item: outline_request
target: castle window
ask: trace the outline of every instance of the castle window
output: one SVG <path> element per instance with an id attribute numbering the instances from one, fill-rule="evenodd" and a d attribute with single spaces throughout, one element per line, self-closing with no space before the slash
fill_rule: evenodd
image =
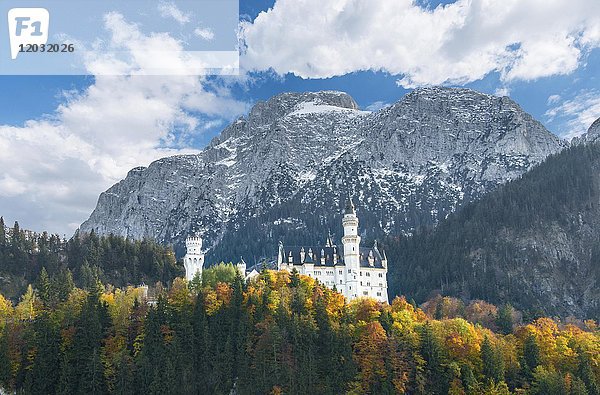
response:
<path id="1" fill-rule="evenodd" d="M 367 277 L 370 277 L 370 273 L 368 271 L 366 274 Z"/>
<path id="2" fill-rule="evenodd" d="M 371 285 L 370 282 L 367 282 L 367 286 L 370 286 Z"/>
<path id="3" fill-rule="evenodd" d="M 361 280 L 360 284 L 362 287 L 363 284 Z"/>
<path id="4" fill-rule="evenodd" d="M 343 273 L 343 271 L 341 270 L 339 270 L 339 275 L 342 275 Z"/>
<path id="5" fill-rule="evenodd" d="M 363 295 L 368 295 L 368 291 L 363 291 Z"/>
<path id="6" fill-rule="evenodd" d="M 348 273 L 351 273 L 351 269 L 348 269 Z"/>
<path id="7" fill-rule="evenodd" d="M 383 276 L 383 274 L 381 273 L 379 273 L 379 277 L 382 278 Z"/>
<path id="8" fill-rule="evenodd" d="M 377 296 L 381 296 L 381 292 L 377 292 Z"/>
<path id="9" fill-rule="evenodd" d="M 378 284 L 380 285 L 378 286 L 383 287 L 383 284 L 381 283 Z"/>
<path id="10" fill-rule="evenodd" d="M 342 280 L 340 280 L 340 284 L 342 284 Z"/>
<path id="11" fill-rule="evenodd" d="M 359 272 L 359 275 L 362 276 L 363 275 L 362 272 L 363 271 Z"/>

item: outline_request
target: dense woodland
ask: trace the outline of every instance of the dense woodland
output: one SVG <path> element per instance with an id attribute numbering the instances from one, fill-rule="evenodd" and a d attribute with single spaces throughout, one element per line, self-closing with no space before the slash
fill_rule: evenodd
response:
<path id="1" fill-rule="evenodd" d="M 565 316 L 573 314 L 589 318 L 600 319 L 600 204 L 600 144 L 574 146 L 548 159 L 521 177 L 484 196 L 481 200 L 465 206 L 434 227 L 419 229 L 413 237 L 391 237 L 384 243 L 390 264 L 389 278 L 391 294 L 408 294 L 421 303 L 435 291 L 467 299 L 483 299 L 497 304 L 509 301 L 521 309 L 540 314 Z M 565 295 L 573 298 L 577 308 L 550 303 L 552 298 L 564 301 Z"/>
<path id="2" fill-rule="evenodd" d="M 73 287 L 62 294 L 52 287 L 44 270 L 15 307 L 7 300 L 0 296 L 0 385 L 9 391 L 31 394 L 165 394 L 229 394 L 233 387 L 240 394 L 506 394 L 600 394 L 600 333 L 594 322 L 588 321 L 577 326 L 540 318 L 525 325 L 517 325 L 518 315 L 509 305 L 498 309 L 483 302 L 474 302 L 465 307 L 457 299 L 439 297 L 418 308 L 399 296 L 389 305 L 364 298 L 347 303 L 342 295 L 296 273 L 264 271 L 246 285 L 232 265 L 219 265 L 205 271 L 202 278 L 189 283 L 178 277 L 167 290 L 159 286 L 155 289 L 153 303 L 148 304 L 142 288 L 106 289 L 98 282 L 83 289 Z"/>
<path id="3" fill-rule="evenodd" d="M 9 298 L 16 298 L 24 292 L 28 284 L 33 283 L 43 268 L 57 286 L 70 282 L 80 287 L 87 287 L 97 279 L 104 283 L 109 283 L 119 287 L 131 284 L 153 283 L 160 281 L 167 283 L 177 276 L 183 274 L 183 268 L 178 266 L 172 249 L 148 240 L 139 241 L 111 235 L 107 236 L 99 236 L 93 233 L 82 235 L 77 233 L 69 240 L 62 239 L 57 235 L 50 235 L 45 232 L 40 234 L 21 229 L 17 222 L 10 228 L 6 228 L 3 220 L 0 216 L 0 293 Z"/>

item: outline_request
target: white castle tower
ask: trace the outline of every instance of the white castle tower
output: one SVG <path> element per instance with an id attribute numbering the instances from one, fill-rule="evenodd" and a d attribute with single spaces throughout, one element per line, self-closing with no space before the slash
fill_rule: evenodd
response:
<path id="1" fill-rule="evenodd" d="M 193 280 L 197 272 L 201 277 L 203 268 L 204 258 L 204 254 L 202 251 L 202 239 L 197 233 L 192 236 L 188 236 L 186 240 L 186 254 L 184 257 L 184 265 L 186 272 L 186 279 L 189 281 Z"/>
<path id="2" fill-rule="evenodd" d="M 342 241 L 344 252 L 344 260 L 347 272 L 346 275 L 346 287 L 347 297 L 354 298 L 359 296 L 359 285 L 360 259 L 359 255 L 360 251 L 360 236 L 358 236 L 358 227 L 359 221 L 353 203 L 349 197 L 342 222 L 344 233 Z"/>

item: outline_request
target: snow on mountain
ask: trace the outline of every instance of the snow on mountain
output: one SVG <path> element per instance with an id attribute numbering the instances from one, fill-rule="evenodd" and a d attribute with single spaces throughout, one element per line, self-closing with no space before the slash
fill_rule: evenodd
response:
<path id="1" fill-rule="evenodd" d="M 149 237 L 164 243 L 173 243 L 180 253 L 183 239 L 191 231 L 201 231 L 210 249 L 208 260 L 236 260 L 242 255 L 250 261 L 274 254 L 278 239 L 288 243 L 322 241 L 329 229 L 338 233 L 340 213 L 345 195 L 352 194 L 358 207 L 362 230 L 368 239 L 387 233 L 406 233 L 421 225 L 434 224 L 465 202 L 477 199 L 497 186 L 522 174 L 549 155 L 560 151 L 566 144 L 548 131 L 510 99 L 492 96 L 465 89 L 426 88 L 413 91 L 395 104 L 373 113 L 359 110 L 354 100 L 343 92 L 285 93 L 256 104 L 248 115 L 232 123 L 198 155 L 175 156 L 156 161 L 147 168 L 134 168 L 125 179 L 101 194 L 96 208 L 80 230 L 119 234 L 136 238 Z"/>

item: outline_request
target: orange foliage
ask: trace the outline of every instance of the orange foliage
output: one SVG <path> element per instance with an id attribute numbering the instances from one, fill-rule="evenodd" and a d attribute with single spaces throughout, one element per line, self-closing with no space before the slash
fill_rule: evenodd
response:
<path id="1" fill-rule="evenodd" d="M 418 308 L 414 309 L 416 308 L 405 300 L 407 299 L 403 296 L 398 296 L 392 301 L 391 308 L 392 312 L 396 313 L 403 312 L 409 312 L 413 318 L 413 321 L 417 322 L 421 322 L 426 321 L 427 317 L 424 311 Z"/>
<path id="2" fill-rule="evenodd" d="M 479 300 L 475 300 L 468 305 L 465 310 L 465 317 L 469 322 L 478 323 L 487 328 L 495 329 L 495 322 L 497 314 L 497 307 L 489 303 Z"/>
<path id="3" fill-rule="evenodd" d="M 363 321 L 364 322 L 370 322 L 377 319 L 381 313 L 380 314 L 380 310 L 381 304 L 374 299 L 370 298 L 359 298 L 350 302 L 349 305 L 353 314 L 356 318 L 357 322 Z"/>
<path id="4" fill-rule="evenodd" d="M 359 379 L 355 384 L 357 392 L 364 393 L 373 393 L 372 389 L 386 380 L 390 379 L 398 393 L 403 393 L 408 379 L 407 367 L 401 356 L 396 350 L 395 345 L 389 341 L 385 331 L 378 321 L 374 321 L 367 324 L 363 332 L 355 346 L 354 358 L 359 368 Z"/>
<path id="5" fill-rule="evenodd" d="M 225 283 L 219 282 L 216 287 L 216 291 L 217 299 L 226 305 L 229 305 L 233 294 L 233 290 L 229 284 Z"/>
<path id="6" fill-rule="evenodd" d="M 422 306 L 423 311 L 431 318 L 435 317 L 436 310 L 438 309 L 439 304 L 441 308 L 442 317 L 448 319 L 460 317 L 464 316 L 464 305 L 461 300 L 451 297 L 444 297 L 437 295 L 436 297 L 424 303 Z"/>

